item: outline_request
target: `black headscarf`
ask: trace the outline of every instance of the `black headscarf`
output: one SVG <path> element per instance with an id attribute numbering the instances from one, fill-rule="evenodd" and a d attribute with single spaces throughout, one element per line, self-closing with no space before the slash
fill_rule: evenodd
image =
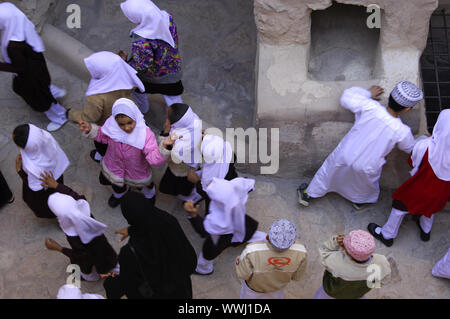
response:
<path id="1" fill-rule="evenodd" d="M 179 103 L 175 103 L 170 106 L 169 116 L 169 120 L 171 124 L 173 124 L 179 121 L 189 109 L 189 106 L 186 104 Z"/>
<path id="2" fill-rule="evenodd" d="M 142 194 L 134 192 L 130 192 L 122 198 L 121 203 L 122 214 L 129 223 L 129 233 L 130 237 L 129 241 L 135 250 L 140 264 L 147 280 L 154 291 L 158 298 L 192 298 L 192 292 L 190 276 L 195 270 L 197 262 L 197 257 L 194 249 L 188 240 L 175 217 L 153 206 Z"/>

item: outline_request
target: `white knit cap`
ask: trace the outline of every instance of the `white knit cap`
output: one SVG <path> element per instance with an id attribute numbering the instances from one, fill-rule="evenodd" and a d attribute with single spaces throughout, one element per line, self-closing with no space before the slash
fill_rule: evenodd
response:
<path id="1" fill-rule="evenodd" d="M 398 83 L 394 89 L 391 94 L 394 100 L 399 104 L 404 107 L 413 107 L 424 98 L 422 90 L 412 83 L 408 81 L 403 81 Z"/>
<path id="2" fill-rule="evenodd" d="M 297 233 L 295 225 L 287 219 L 280 219 L 275 221 L 272 225 L 269 230 L 269 241 L 276 249 L 281 250 L 285 250 L 289 248 L 293 245 L 297 238 Z"/>

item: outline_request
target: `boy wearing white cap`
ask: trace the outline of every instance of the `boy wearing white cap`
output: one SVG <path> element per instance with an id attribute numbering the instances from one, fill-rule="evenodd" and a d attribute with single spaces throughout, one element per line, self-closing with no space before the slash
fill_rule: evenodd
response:
<path id="1" fill-rule="evenodd" d="M 378 254 L 374 254 L 376 247 L 376 243 L 374 238 L 369 232 L 361 230 L 355 230 L 346 235 L 336 235 L 324 243 L 319 249 L 322 264 L 325 268 L 322 285 L 314 295 L 314 299 L 360 299 L 373 288 L 378 288 L 387 283 L 390 277 L 391 271 L 390 265 L 385 256 Z"/>
<path id="2" fill-rule="evenodd" d="M 379 181 L 383 166 L 386 161 L 385 157 L 389 154 L 396 145 L 401 150 L 409 154 L 413 149 L 415 141 L 410 128 L 402 122 L 399 116 L 411 110 L 413 106 L 423 99 L 423 92 L 411 82 L 403 81 L 396 85 L 389 98 L 388 108 L 376 101 L 384 91 L 380 86 L 373 86 L 369 90 L 359 87 L 353 87 L 344 91 L 340 101 L 342 106 L 355 114 L 355 123 L 352 128 L 328 157 L 317 172 L 309 185 L 303 183 L 298 189 L 299 203 L 305 206 L 309 205 L 309 199 L 321 197 L 330 192 L 335 192 L 352 202 L 354 207 L 359 210 L 364 204 L 377 202 L 379 194 Z"/>
<path id="3" fill-rule="evenodd" d="M 236 260 L 235 267 L 238 278 L 242 280 L 241 299 L 284 299 L 284 289 L 288 283 L 292 280 L 298 281 L 304 271 L 306 264 L 307 251 L 304 246 L 297 241 L 297 234 L 295 225 L 286 219 L 281 219 L 274 222 L 271 227 L 265 241 L 259 241 L 248 244 L 240 256 Z"/>

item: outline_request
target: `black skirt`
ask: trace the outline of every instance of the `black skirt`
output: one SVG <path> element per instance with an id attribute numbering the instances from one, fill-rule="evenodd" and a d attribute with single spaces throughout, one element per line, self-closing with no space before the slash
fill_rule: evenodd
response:
<path id="1" fill-rule="evenodd" d="M 118 256 L 104 235 L 96 237 L 85 245 L 78 236 L 66 236 L 69 243 L 72 249 L 63 248 L 63 253 L 70 258 L 71 263 L 79 265 L 82 273 L 89 274 L 92 272 L 92 267 L 95 266 L 98 274 L 105 274 L 111 271 L 116 266 Z"/>
<path id="2" fill-rule="evenodd" d="M 245 215 L 245 225 L 246 231 L 245 236 L 243 242 L 232 243 L 233 234 L 221 235 L 218 240 L 217 244 L 214 244 L 212 237 L 208 235 L 203 245 L 202 249 L 203 257 L 207 260 L 213 260 L 221 254 L 226 248 L 231 247 L 236 247 L 247 242 L 254 234 L 257 230 L 258 226 L 258 222 L 250 216 Z"/>
<path id="3" fill-rule="evenodd" d="M 23 185 L 22 189 L 23 193 L 23 200 L 38 218 L 55 218 L 57 217 L 53 214 L 48 206 L 48 197 L 57 191 L 53 189 L 43 189 L 39 191 L 34 191 L 29 188 L 28 183 L 28 177 L 26 173 L 20 170 L 19 174 L 23 181 Z M 59 183 L 64 184 L 64 180 L 63 175 L 56 181 Z"/>
<path id="4" fill-rule="evenodd" d="M 159 191 L 162 193 L 176 196 L 178 195 L 189 196 L 196 185 L 192 183 L 185 177 L 178 177 L 173 174 L 169 167 L 168 167 L 160 183 L 159 187 Z"/>
<path id="5" fill-rule="evenodd" d="M 4 206 L 5 204 L 9 202 L 13 195 L 4 177 L 0 170 L 0 207 Z"/>
<path id="6" fill-rule="evenodd" d="M 24 72 L 14 77 L 12 86 L 15 93 L 22 97 L 24 101 L 36 111 L 41 112 L 48 111 L 52 104 L 57 102 L 51 93 L 49 86 L 50 86 L 51 80 L 44 56 L 42 53 L 33 51 L 32 47 L 25 42 L 20 42 L 10 41 L 8 48 L 8 53 L 14 64 L 17 63 L 24 66 Z"/>
<path id="7" fill-rule="evenodd" d="M 177 96 L 183 94 L 184 90 L 184 88 L 181 80 L 175 83 L 163 83 L 165 84 L 159 83 L 154 83 L 150 82 L 147 80 L 140 77 L 140 78 L 144 85 L 145 89 L 145 93 L 152 94 L 161 94 L 169 96 Z"/>

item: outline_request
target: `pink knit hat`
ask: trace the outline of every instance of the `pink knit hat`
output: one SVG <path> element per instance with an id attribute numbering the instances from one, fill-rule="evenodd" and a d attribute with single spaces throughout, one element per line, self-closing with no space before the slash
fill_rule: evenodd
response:
<path id="1" fill-rule="evenodd" d="M 374 238 L 369 232 L 362 230 L 353 230 L 347 235 L 345 237 L 343 242 L 346 250 L 350 256 L 352 256 L 355 260 L 360 261 L 365 261 L 369 259 L 376 248 L 376 243 Z"/>

